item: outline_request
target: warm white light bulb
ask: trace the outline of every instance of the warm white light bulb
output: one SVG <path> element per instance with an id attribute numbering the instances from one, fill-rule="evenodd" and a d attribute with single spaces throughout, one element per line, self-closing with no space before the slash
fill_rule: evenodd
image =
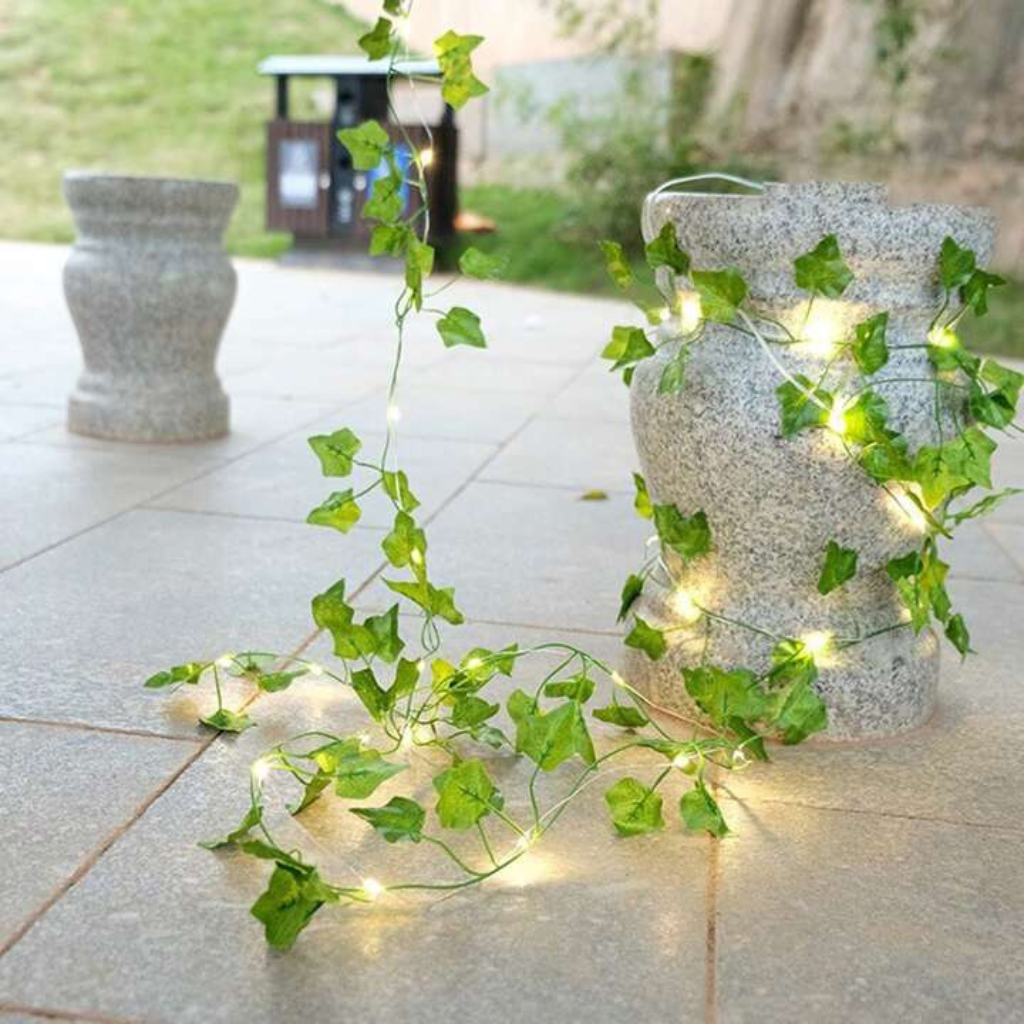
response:
<path id="1" fill-rule="evenodd" d="M 361 884 L 363 893 L 369 901 L 373 902 L 378 899 L 386 892 L 386 887 L 373 877 L 363 879 Z"/>
<path id="2" fill-rule="evenodd" d="M 691 624 L 695 622 L 701 617 L 702 611 L 693 598 L 692 594 L 684 588 L 679 587 L 674 590 L 670 598 L 670 605 L 672 610 L 684 623 Z"/>
<path id="3" fill-rule="evenodd" d="M 847 408 L 846 402 L 842 397 L 837 395 L 834 399 L 828 418 L 828 427 L 837 434 L 841 436 L 846 432 L 847 422 L 846 416 Z"/>
<path id="4" fill-rule="evenodd" d="M 434 153 L 433 149 L 428 147 L 422 150 L 419 155 L 421 164 L 424 168 L 430 167 L 434 161 Z"/>
<path id="5" fill-rule="evenodd" d="M 672 315 L 671 310 L 667 307 L 662 307 L 656 312 L 657 317 L 660 322 L 665 323 L 670 320 Z"/>
<path id="6" fill-rule="evenodd" d="M 369 732 L 364 730 L 356 733 L 356 738 L 361 745 L 365 745 L 369 743 L 371 738 Z"/>
<path id="7" fill-rule="evenodd" d="M 252 776 L 256 782 L 262 784 L 266 779 L 271 769 L 270 762 L 263 758 L 259 758 L 251 764 L 251 772 Z"/>
<path id="8" fill-rule="evenodd" d="M 538 835 L 535 829 L 531 829 L 518 838 L 513 849 L 516 854 L 521 854 L 525 852 L 533 846 L 537 839 Z"/>
<path id="9" fill-rule="evenodd" d="M 830 649 L 832 641 L 832 634 L 824 631 L 816 631 L 804 635 L 800 637 L 800 641 L 807 653 L 816 658 L 826 654 Z"/>
<path id="10" fill-rule="evenodd" d="M 804 350 L 817 357 L 828 358 L 834 355 L 841 334 L 839 317 L 835 305 L 825 300 L 818 300 L 812 305 L 801 330 L 801 338 Z"/>
<path id="11" fill-rule="evenodd" d="M 910 523 L 915 531 L 924 532 L 929 525 L 928 520 L 921 508 L 910 496 L 907 488 L 890 487 L 891 505 L 898 518 Z M 920 498 L 920 492 L 915 489 L 914 493 Z"/>
<path id="12" fill-rule="evenodd" d="M 231 653 L 226 653 L 216 659 L 216 664 L 218 667 L 227 669 L 233 666 L 234 662 L 234 657 Z"/>
<path id="13" fill-rule="evenodd" d="M 618 671 L 613 670 L 610 675 L 611 680 L 613 684 L 619 687 L 626 687 L 626 682 Z"/>
<path id="14" fill-rule="evenodd" d="M 929 343 L 937 348 L 948 349 L 952 349 L 957 347 L 959 343 L 958 335 L 949 327 L 936 327 L 929 331 L 927 337 Z"/>
<path id="15" fill-rule="evenodd" d="M 749 758 L 742 749 L 738 749 L 733 752 L 731 760 L 734 770 L 739 770 L 745 767 L 749 764 Z"/>
<path id="16" fill-rule="evenodd" d="M 422 673 L 426 667 L 426 661 L 421 658 L 416 663 L 416 668 L 418 673 Z"/>
<path id="17" fill-rule="evenodd" d="M 410 560 L 413 565 L 418 567 L 423 565 L 424 559 L 420 549 L 413 549 L 410 554 Z"/>
<path id="18" fill-rule="evenodd" d="M 685 334 L 689 334 L 696 330 L 702 321 L 702 312 L 699 300 L 695 295 L 687 294 L 681 297 L 679 317 L 681 331 Z"/>
<path id="19" fill-rule="evenodd" d="M 386 412 L 386 420 L 389 426 L 394 426 L 401 420 L 402 416 L 401 410 L 397 404 L 393 402 L 388 404 Z"/>
<path id="20" fill-rule="evenodd" d="M 324 674 L 324 670 L 323 666 L 315 662 L 308 662 L 306 666 L 309 674 L 315 676 L 321 676 Z"/>
<path id="21" fill-rule="evenodd" d="M 475 671 L 483 666 L 483 660 L 479 657 L 475 656 L 468 659 L 465 665 L 465 668 L 470 671 Z"/>
<path id="22" fill-rule="evenodd" d="M 682 771 L 687 771 L 694 763 L 695 759 L 692 754 L 681 752 L 674 757 L 672 761 L 672 766 Z"/>

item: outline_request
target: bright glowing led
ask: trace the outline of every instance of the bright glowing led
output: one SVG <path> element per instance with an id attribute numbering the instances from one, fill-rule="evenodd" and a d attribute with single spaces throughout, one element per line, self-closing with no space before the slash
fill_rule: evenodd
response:
<path id="1" fill-rule="evenodd" d="M 263 758 L 259 758 L 251 764 L 251 772 L 252 776 L 256 782 L 262 784 L 266 779 L 271 769 L 270 762 Z"/>
<path id="2" fill-rule="evenodd" d="M 833 402 L 828 419 L 828 427 L 837 434 L 842 435 L 845 433 L 847 425 L 847 402 L 840 396 L 836 396 Z"/>
<path id="3" fill-rule="evenodd" d="M 689 770 L 695 763 L 696 759 L 693 754 L 682 752 L 673 757 L 672 766 L 684 772 Z"/>
<path id="4" fill-rule="evenodd" d="M 614 685 L 621 687 L 626 687 L 626 682 L 622 676 L 617 671 L 613 670 L 610 675 L 611 680 Z"/>
<path id="5" fill-rule="evenodd" d="M 535 829 L 531 829 L 518 838 L 513 849 L 516 854 L 521 854 L 529 850 L 538 839 L 538 835 Z"/>
<path id="6" fill-rule="evenodd" d="M 949 327 L 937 327 L 930 330 L 927 337 L 929 343 L 937 348 L 948 349 L 956 348 L 959 344 L 959 339 L 955 332 Z"/>
<path id="7" fill-rule="evenodd" d="M 800 641 L 807 652 L 816 659 L 828 653 L 831 647 L 832 641 L 832 634 L 827 632 L 817 631 L 800 636 Z"/>
<path id="8" fill-rule="evenodd" d="M 664 323 L 670 320 L 672 315 L 671 310 L 667 307 L 663 307 L 657 311 L 657 316 L 660 322 Z"/>
<path id="9" fill-rule="evenodd" d="M 234 655 L 227 653 L 216 659 L 216 664 L 218 667 L 227 669 L 234 665 Z"/>
<path id="10" fill-rule="evenodd" d="M 426 667 L 426 661 L 421 658 L 416 663 L 416 668 L 419 673 L 422 673 Z"/>
<path id="11" fill-rule="evenodd" d="M 423 555 L 419 549 L 413 549 L 410 554 L 410 560 L 413 565 L 418 566 L 422 566 L 424 561 Z"/>
<path id="12" fill-rule="evenodd" d="M 394 402 L 388 404 L 386 412 L 386 420 L 388 425 L 392 426 L 396 424 L 401 420 L 402 416 L 401 409 Z"/>
<path id="13" fill-rule="evenodd" d="M 419 154 L 421 165 L 425 168 L 430 167 L 434 161 L 434 152 L 432 148 L 425 148 Z"/>
<path id="14" fill-rule="evenodd" d="M 679 314 L 680 328 L 684 334 L 689 334 L 696 330 L 703 318 L 699 299 L 690 293 L 681 297 Z"/>
<path id="15" fill-rule="evenodd" d="M 356 738 L 361 745 L 369 744 L 371 738 L 369 732 L 364 730 L 356 734 Z"/>
<path id="16" fill-rule="evenodd" d="M 742 749 L 738 749 L 733 752 L 731 760 L 733 767 L 736 770 L 742 769 L 749 764 L 749 758 Z"/>
<path id="17" fill-rule="evenodd" d="M 470 658 L 466 661 L 465 668 L 470 671 L 475 671 L 483 666 L 483 660 L 479 657 L 475 656 Z"/>
<path id="18" fill-rule="evenodd" d="M 309 674 L 315 676 L 321 676 L 324 674 L 324 670 L 323 666 L 315 662 L 308 662 L 306 666 Z"/>
<path id="19" fill-rule="evenodd" d="M 374 878 L 370 877 L 362 880 L 362 890 L 367 899 L 372 902 L 376 901 L 385 893 L 386 889 L 384 885 Z"/>
<path id="20" fill-rule="evenodd" d="M 928 526 L 928 520 L 923 511 L 910 495 L 906 489 L 896 488 L 890 488 L 891 506 L 899 518 L 904 518 L 918 533 L 926 530 Z M 919 493 L 915 492 L 919 498 Z"/>
<path id="21" fill-rule="evenodd" d="M 688 591 L 683 588 L 676 588 L 671 595 L 670 604 L 673 612 L 687 624 L 695 622 L 700 618 L 702 611 Z"/>
<path id="22" fill-rule="evenodd" d="M 811 306 L 809 314 L 801 330 L 801 339 L 804 343 L 804 349 L 811 354 L 823 358 L 829 358 L 834 354 L 841 335 L 840 321 L 834 305 L 824 300 L 818 300 Z"/>

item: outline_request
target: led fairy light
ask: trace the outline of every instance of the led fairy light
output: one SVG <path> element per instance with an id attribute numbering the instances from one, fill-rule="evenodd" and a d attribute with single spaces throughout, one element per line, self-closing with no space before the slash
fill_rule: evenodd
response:
<path id="1" fill-rule="evenodd" d="M 679 322 L 680 330 L 685 334 L 691 334 L 699 327 L 703 319 L 703 315 L 698 297 L 691 293 L 680 293 L 679 308 Z"/>
<path id="2" fill-rule="evenodd" d="M 618 671 L 613 670 L 610 674 L 610 679 L 615 686 L 622 688 L 626 688 L 627 684 L 625 680 Z"/>
<path id="3" fill-rule="evenodd" d="M 933 328 L 928 332 L 927 339 L 932 346 L 943 349 L 953 349 L 959 346 L 959 338 L 951 328 L 947 327 L 937 327 Z"/>
<path id="4" fill-rule="evenodd" d="M 433 148 L 427 147 L 420 151 L 419 156 L 420 163 L 424 168 L 428 168 L 433 164 L 435 156 Z"/>
<path id="5" fill-rule="evenodd" d="M 403 416 L 400 408 L 394 401 L 388 403 L 386 414 L 387 425 L 392 427 L 398 424 Z"/>
<path id="6" fill-rule="evenodd" d="M 322 676 L 325 671 L 323 666 L 316 662 L 308 662 L 306 665 L 308 673 L 313 676 Z"/>
<path id="7" fill-rule="evenodd" d="M 733 770 L 741 770 L 749 765 L 750 759 L 746 753 L 741 749 L 737 749 L 732 753 L 731 760 Z"/>
<path id="8" fill-rule="evenodd" d="M 834 398 L 828 418 L 828 425 L 830 430 L 841 436 L 845 434 L 847 427 L 847 415 L 848 403 L 843 397 L 838 395 Z"/>
<path id="9" fill-rule="evenodd" d="M 361 885 L 362 891 L 367 900 L 371 902 L 376 902 L 386 891 L 386 887 L 375 878 L 369 877 L 362 880 Z"/>
<path id="10" fill-rule="evenodd" d="M 225 669 L 231 668 L 234 664 L 234 655 L 230 653 L 225 653 L 216 659 L 215 664 L 219 667 Z"/>
<path id="11" fill-rule="evenodd" d="M 887 498 L 888 505 L 896 519 L 908 523 L 917 532 L 923 532 L 928 528 L 929 522 L 921 508 L 911 495 L 912 494 L 920 500 L 920 492 L 916 485 L 911 484 L 903 487 L 894 486 L 889 488 Z"/>
<path id="12" fill-rule="evenodd" d="M 839 312 L 840 304 L 819 298 L 805 306 L 804 319 L 799 332 L 801 349 L 808 354 L 825 359 L 832 357 L 835 353 L 842 336 L 841 320 Z"/>
<path id="13" fill-rule="evenodd" d="M 701 608 L 696 602 L 691 592 L 684 587 L 676 587 L 669 598 L 669 604 L 673 613 L 686 624 L 692 624 L 699 620 L 703 613 Z"/>
<path id="14" fill-rule="evenodd" d="M 698 759 L 693 753 L 681 752 L 672 759 L 672 766 L 677 769 L 686 773 L 690 773 L 697 765 Z"/>
<path id="15" fill-rule="evenodd" d="M 267 759 L 261 757 L 252 763 L 250 770 L 252 776 L 256 783 L 262 785 L 268 776 L 271 769 L 271 764 Z"/>

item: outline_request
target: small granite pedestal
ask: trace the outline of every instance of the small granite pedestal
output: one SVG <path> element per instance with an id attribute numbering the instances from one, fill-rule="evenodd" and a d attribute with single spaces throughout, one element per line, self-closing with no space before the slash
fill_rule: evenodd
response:
<path id="1" fill-rule="evenodd" d="M 160 442 L 201 440 L 224 435 L 229 428 L 229 401 L 214 370 L 218 346 L 235 298 L 236 277 L 221 240 L 239 195 L 237 187 L 231 183 L 132 177 L 70 172 L 64 177 L 64 191 L 79 233 L 64 272 L 65 296 L 82 345 L 85 368 L 69 401 L 68 426 L 72 432 L 118 440 Z"/>
<path id="2" fill-rule="evenodd" d="M 672 631 L 674 642 L 662 660 L 631 650 L 625 667 L 628 680 L 658 703 L 693 712 L 679 669 L 700 662 L 763 671 L 770 667 L 771 638 L 718 620 L 689 622 L 675 595 L 679 586 L 705 608 L 786 638 L 822 632 L 843 639 L 897 625 L 905 612 L 884 564 L 920 545 L 922 523 L 911 504 L 903 505 L 874 483 L 846 454 L 839 436 L 818 429 L 783 438 L 776 389 L 782 379 L 756 340 L 722 325 L 707 323 L 703 339 L 693 346 L 681 394 L 658 394 L 659 377 L 677 347 L 671 343 L 638 366 L 632 384 L 632 423 L 641 465 L 654 501 L 674 504 L 687 516 L 703 508 L 710 522 L 714 550 L 685 567 L 670 551 L 662 554 L 672 582 L 651 579 L 636 609 L 644 619 Z M 889 206 L 882 186 L 854 184 L 769 184 L 760 196 L 665 194 L 649 200 L 645 218 L 649 239 L 668 221 L 675 225 L 680 245 L 700 269 L 738 268 L 747 280 L 755 308 L 800 332 L 807 298 L 793 283 L 792 260 L 833 232 L 855 277 L 841 301 L 814 303 L 833 337 L 847 337 L 853 324 L 888 309 L 890 361 L 876 376 L 895 425 L 913 447 L 938 441 L 932 368 L 921 345 L 940 300 L 936 282 L 938 249 L 947 234 L 987 259 L 993 240 L 993 219 L 983 210 L 927 205 Z M 939 646 L 932 632 L 898 628 L 821 658 L 818 688 L 829 712 L 828 738 L 845 739 L 898 733 L 923 723 L 935 707 Z M 859 552 L 859 571 L 852 581 L 823 597 L 816 588 L 827 543 L 832 539 Z M 829 362 L 814 345 L 775 346 L 788 373 L 818 378 Z M 859 385 L 849 359 L 840 359 L 828 373 L 824 386 L 848 393 Z M 944 412 L 947 439 L 954 430 L 949 407 Z"/>

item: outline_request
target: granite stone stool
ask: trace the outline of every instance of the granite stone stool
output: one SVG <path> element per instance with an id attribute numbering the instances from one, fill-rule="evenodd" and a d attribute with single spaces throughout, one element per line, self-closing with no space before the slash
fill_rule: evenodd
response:
<path id="1" fill-rule="evenodd" d="M 73 171 L 64 176 L 64 192 L 79 233 L 64 271 L 64 292 L 83 350 L 84 370 L 69 401 L 68 426 L 72 432 L 110 439 L 146 442 L 192 441 L 222 436 L 229 429 L 229 402 L 215 371 L 216 352 L 236 294 L 236 274 L 222 246 L 222 237 L 238 198 L 237 185 L 221 182 L 120 176 Z"/>

